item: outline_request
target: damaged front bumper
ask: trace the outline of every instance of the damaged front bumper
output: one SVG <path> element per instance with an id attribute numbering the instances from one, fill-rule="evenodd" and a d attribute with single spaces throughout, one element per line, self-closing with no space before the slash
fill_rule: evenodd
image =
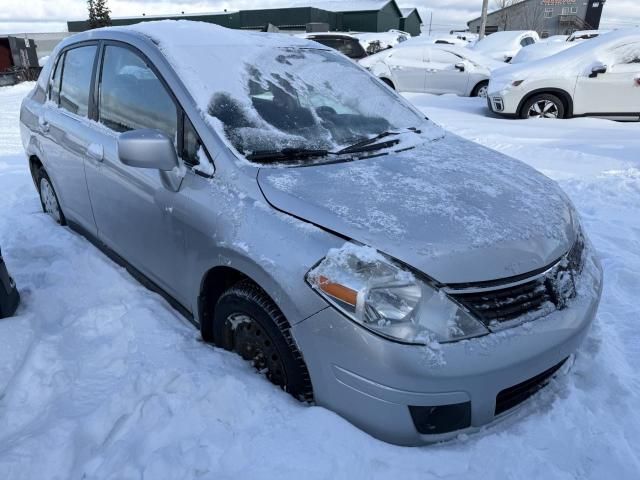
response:
<path id="1" fill-rule="evenodd" d="M 317 404 L 329 408 L 372 435 L 387 442 L 403 445 L 418 445 L 450 439 L 462 433 L 468 433 L 502 419 L 548 381 L 576 351 L 585 337 L 597 311 L 602 287 L 602 271 L 596 259 L 590 254 L 591 268 L 584 271 L 582 281 L 589 285 L 591 294 L 579 295 L 568 307 L 531 322 L 479 338 L 452 343 L 423 346 L 401 344 L 380 337 L 360 327 L 333 308 L 327 308 L 292 328 L 293 333 L 304 355 L 311 377 Z"/>

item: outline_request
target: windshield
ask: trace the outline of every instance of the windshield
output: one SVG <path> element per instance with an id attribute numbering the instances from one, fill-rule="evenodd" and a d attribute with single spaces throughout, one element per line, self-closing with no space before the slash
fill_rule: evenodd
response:
<path id="1" fill-rule="evenodd" d="M 208 114 L 220 121 L 227 138 L 240 153 L 247 155 L 251 153 L 287 149 L 311 149 L 336 150 L 391 130 L 400 130 L 420 126 L 425 119 L 407 106 L 389 89 L 348 59 L 330 51 L 294 48 L 261 49 L 259 56 L 250 64 L 245 62 L 241 83 L 233 92 L 216 92 L 209 105 Z"/>

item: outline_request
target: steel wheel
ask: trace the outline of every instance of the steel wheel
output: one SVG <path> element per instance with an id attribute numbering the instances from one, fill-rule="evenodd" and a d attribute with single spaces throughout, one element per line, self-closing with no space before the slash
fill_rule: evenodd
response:
<path id="1" fill-rule="evenodd" d="M 547 99 L 540 99 L 531 105 L 528 111 L 528 118 L 559 118 L 560 114 L 558 106 L 555 102 Z"/>
<path id="2" fill-rule="evenodd" d="M 276 349 L 274 344 L 270 339 L 266 333 L 254 319 L 243 313 L 235 313 L 227 316 L 227 321 L 232 331 L 234 350 L 237 353 L 244 359 L 251 362 L 254 367 L 259 373 L 263 374 L 274 384 L 282 387 L 287 384 L 287 380 L 284 366 L 281 357 Z"/>
<path id="3" fill-rule="evenodd" d="M 40 194 L 41 200 L 45 213 L 49 214 L 57 223 L 62 224 L 62 213 L 60 209 L 58 201 L 53 188 L 48 178 L 43 176 L 40 180 Z"/>
<path id="4" fill-rule="evenodd" d="M 211 332 L 216 345 L 235 352 L 252 363 L 254 367 L 270 381 L 295 397 L 303 401 L 313 401 L 313 392 L 310 376 L 303 358 L 291 334 L 290 327 L 282 313 L 264 291 L 250 280 L 243 280 L 227 289 L 216 302 Z"/>
<path id="5" fill-rule="evenodd" d="M 476 96 L 482 98 L 486 98 L 488 94 L 488 85 L 483 85 L 479 87 L 476 93 Z"/>

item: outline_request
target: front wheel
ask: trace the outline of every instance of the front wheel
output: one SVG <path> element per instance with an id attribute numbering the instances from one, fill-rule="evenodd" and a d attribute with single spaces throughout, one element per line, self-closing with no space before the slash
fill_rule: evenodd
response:
<path id="1" fill-rule="evenodd" d="M 559 98 L 554 95 L 548 94 L 540 94 L 534 96 L 526 102 L 521 111 L 521 118 L 551 118 L 560 119 L 564 118 L 565 112 L 564 104 Z"/>
<path id="2" fill-rule="evenodd" d="M 40 168 L 37 173 L 37 181 L 40 198 L 43 211 L 53 218 L 54 221 L 60 225 L 66 225 L 66 220 L 61 208 L 52 183 L 44 168 Z"/>
<path id="3" fill-rule="evenodd" d="M 472 95 L 474 97 L 486 98 L 488 94 L 488 82 L 485 81 L 480 83 L 475 87 L 473 92 Z"/>
<path id="4" fill-rule="evenodd" d="M 277 307 L 261 288 L 249 281 L 242 281 L 225 292 L 217 302 L 214 314 L 214 338 L 217 345 L 238 354 L 244 359 L 250 362 L 257 371 L 264 374 L 271 382 L 302 401 L 311 401 L 313 397 L 310 379 L 306 365 L 292 337 L 286 319 Z"/>

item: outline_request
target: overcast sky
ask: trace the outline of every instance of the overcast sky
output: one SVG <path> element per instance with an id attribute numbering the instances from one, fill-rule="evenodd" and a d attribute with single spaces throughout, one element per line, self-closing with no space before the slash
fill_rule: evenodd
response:
<path id="1" fill-rule="evenodd" d="M 86 18 L 86 0 L 2 0 L 0 10 L 0 33 L 41 32 L 66 31 L 66 21 L 70 19 L 79 19 Z M 155 15 L 184 12 L 191 13 L 258 8 L 276 4 L 283 5 L 283 0 L 136 0 L 107 0 L 112 12 L 112 17 L 138 15 L 142 14 Z M 428 24 L 431 11 L 433 15 L 433 26 L 435 31 L 443 31 L 455 28 L 465 28 L 467 21 L 479 16 L 482 0 L 398 0 L 400 7 L 419 7 L 424 21 Z M 640 0 L 607 0 L 602 21 L 601 28 L 611 28 L 640 25 Z M 495 8 L 495 0 L 490 0 L 490 9 Z M 304 0 L 293 0 L 289 3 L 304 3 Z M 343 0 L 346 4 L 350 0 Z"/>

